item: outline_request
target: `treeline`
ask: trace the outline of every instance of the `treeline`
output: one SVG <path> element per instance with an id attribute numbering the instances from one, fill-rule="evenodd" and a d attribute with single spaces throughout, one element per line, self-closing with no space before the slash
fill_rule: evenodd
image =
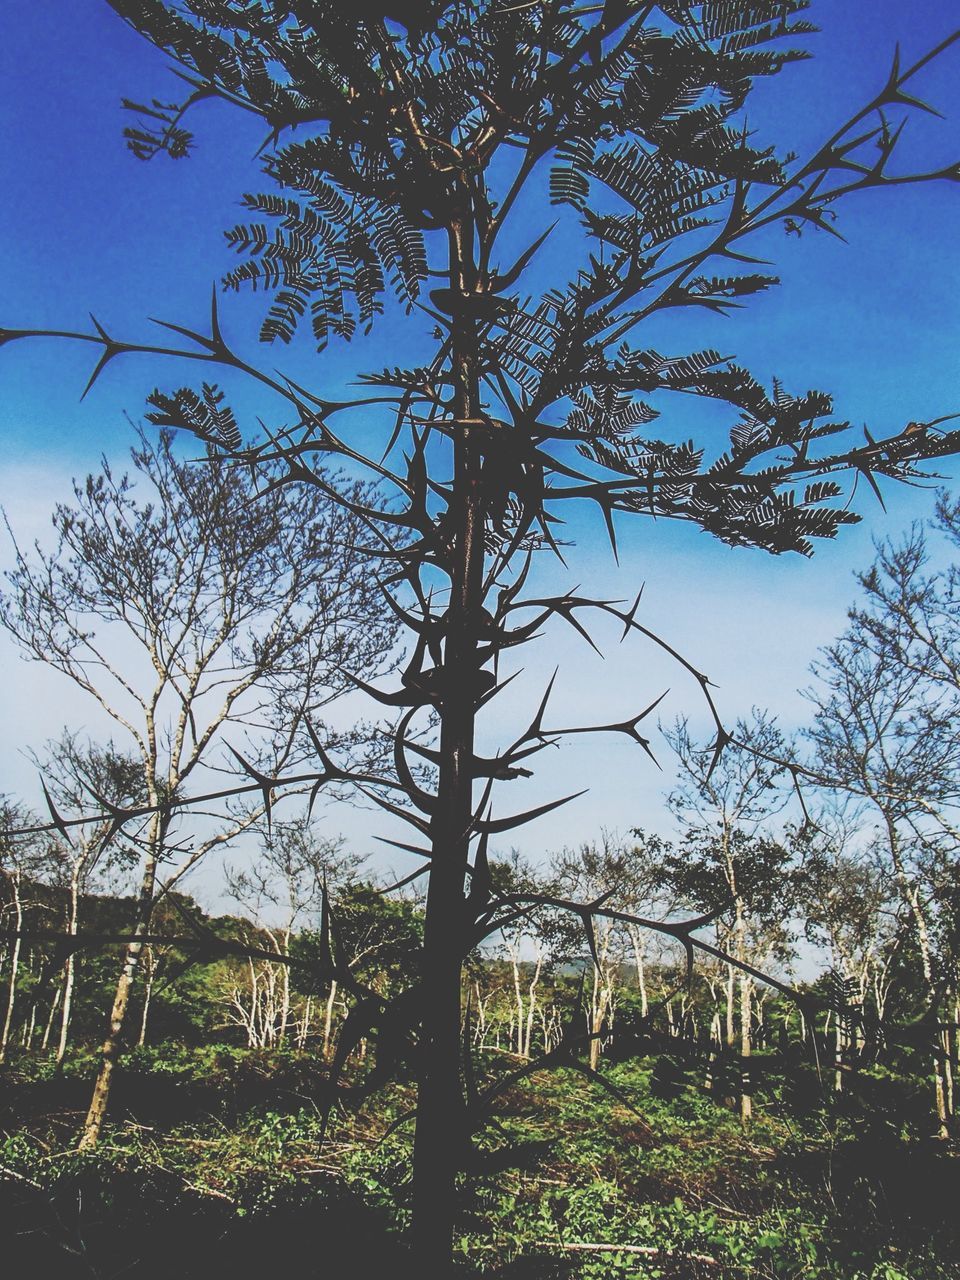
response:
<path id="1" fill-rule="evenodd" d="M 98 744 L 69 731 L 35 752 L 48 811 L 40 817 L 10 798 L 1 815 L 0 1053 L 45 1053 L 61 1061 L 72 1045 L 101 1046 L 84 1143 L 95 1144 L 108 1107 L 111 1077 L 126 1048 L 156 1038 L 222 1040 L 256 1050 L 286 1046 L 333 1058 L 349 1009 L 416 989 L 422 927 L 418 867 L 394 886 L 376 883 L 339 840 L 304 818 L 281 822 L 271 813 L 270 782 L 320 758 L 335 787 L 334 753 L 362 777 L 390 740 L 384 725 L 334 730 L 320 718 L 327 703 L 353 686 L 349 672 L 390 668 L 395 636 L 363 565 L 351 556 L 349 519 L 316 495 L 296 499 L 281 487 L 258 500 L 252 524 L 250 477 L 214 458 L 208 468 L 189 468 L 166 435 L 133 451 L 137 486 L 105 469 L 54 511 L 58 550 L 18 556 L 0 618 L 27 653 L 68 677 L 112 718 L 118 737 Z M 672 830 L 608 835 L 532 864 L 516 854 L 490 858 L 491 901 L 509 904 L 500 933 L 473 954 L 464 983 L 464 1037 L 476 1050 L 532 1062 L 565 1046 L 594 1073 L 608 1054 L 685 1046 L 702 1058 L 702 1077 L 750 1120 L 762 1054 L 804 1046 L 836 1092 L 867 1064 L 896 1064 L 925 1092 L 938 1135 L 955 1131 L 960 955 L 960 576 L 950 561 L 960 543 L 960 504 L 941 497 L 934 522 L 937 568 L 923 527 L 879 548 L 843 634 L 814 664 L 808 728 L 790 740 L 764 712 L 707 733 L 683 719 L 663 728 L 679 777 L 667 800 Z M 259 850 L 224 875 L 237 915 L 211 921 L 182 892 L 185 877 L 213 853 L 229 854 L 243 838 Z M 247 735 L 241 771 L 216 778 L 214 746 L 239 728 Z M 221 796 L 243 782 L 211 815 L 182 803 L 212 778 Z M 696 957 L 687 956 L 683 933 L 651 926 L 698 918 Z M 365 1061 L 369 1038 L 361 1029 L 340 1050 L 341 1065 Z"/>
<path id="2" fill-rule="evenodd" d="M 540 895 L 545 905 L 528 912 L 493 945 L 474 953 L 464 975 L 465 1035 L 478 1058 L 536 1066 L 573 1037 L 582 1065 L 591 1075 L 626 1057 L 655 1057 L 660 1079 L 691 1080 L 748 1120 L 768 1080 L 798 1068 L 819 1073 L 822 1091 L 855 1089 L 858 1077 L 880 1068 L 931 1086 L 928 1114 L 953 1131 L 956 1004 L 929 1011 L 922 961 L 890 878 L 837 843 L 842 833 L 824 828 L 812 833 L 786 829 L 781 840 L 739 827 L 708 842 L 691 827 L 676 844 L 638 831 L 626 838 L 609 833 L 536 869 L 515 854 L 490 866 L 498 892 Z M 364 990 L 388 998 L 416 988 L 424 917 L 417 897 L 386 894 L 341 847 L 301 820 L 274 824 L 254 860 L 225 878 L 238 912 L 211 917 L 189 896 L 170 892 L 155 902 L 140 959 L 139 982 L 130 1006 L 124 1049 L 165 1044 L 301 1053 L 330 1066 L 356 993 L 324 975 L 325 930 L 332 928 L 338 960 Z M 36 840 L 30 865 L 4 869 L 2 913 L 3 1053 L 6 1059 L 88 1057 L 102 1046 L 137 897 L 88 891 L 75 898 L 63 876 L 64 855 L 56 840 Z M 695 907 L 709 910 L 716 955 L 689 968 L 682 948 L 617 915 L 655 909 L 666 915 Z M 808 975 L 813 961 L 804 939 L 816 942 L 820 974 L 793 982 L 793 997 L 744 971 L 743 964 L 788 981 L 802 947 Z M 553 903 L 577 895 L 607 900 L 589 935 Z M 710 778 L 747 815 L 742 776 L 735 786 L 732 756 Z M 368 1041 L 360 1036 L 338 1066 L 359 1078 L 367 1071 Z M 936 960 L 944 969 L 954 958 L 943 952 Z M 750 775 L 765 790 L 765 772 Z"/>
<path id="3" fill-rule="evenodd" d="M 210 916 L 188 895 L 171 894 L 156 904 L 141 957 L 141 981 L 131 1007 L 129 1048 L 168 1040 L 193 1047 L 217 1039 L 226 1044 L 256 1048 L 293 1047 L 327 1055 L 343 1006 L 334 983 L 319 984 L 312 978 L 319 939 L 317 922 L 307 913 L 296 931 L 288 921 L 279 927 L 241 914 Z M 65 889 L 53 882 L 7 876 L 2 907 L 4 925 L 16 919 L 22 939 L 11 939 L 6 929 L 1 972 L 5 995 L 3 1057 L 36 1052 L 61 1060 L 70 1049 L 97 1047 L 102 1039 L 122 957 L 122 947 L 137 905 L 135 897 L 88 893 L 79 899 L 80 945 L 68 956 L 63 928 L 74 908 Z M 338 886 L 337 922 L 340 945 L 350 949 L 355 974 L 385 995 L 414 974 L 421 930 L 420 912 L 414 902 L 385 899 L 373 884 L 360 880 Z"/>

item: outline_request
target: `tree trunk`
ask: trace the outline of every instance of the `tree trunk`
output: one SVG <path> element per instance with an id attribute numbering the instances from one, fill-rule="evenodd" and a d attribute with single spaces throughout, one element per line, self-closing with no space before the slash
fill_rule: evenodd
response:
<path id="1" fill-rule="evenodd" d="M 735 1028 L 735 971 L 734 966 L 728 965 L 726 988 L 726 1041 L 728 1048 L 733 1049 L 736 1043 Z"/>
<path id="2" fill-rule="evenodd" d="M 23 910 L 20 892 L 20 881 L 19 872 L 15 871 L 8 876 L 13 897 L 14 909 L 15 935 L 11 952 L 10 962 L 11 966 L 8 988 L 7 1004 L 2 1031 L 0 1035 L 0 1062 L 5 1060 L 9 1044 L 10 1034 L 16 1000 L 16 988 L 21 950 L 20 934 L 22 930 L 23 918 Z"/>
<path id="3" fill-rule="evenodd" d="M 519 950 L 511 946 L 511 960 L 516 1009 L 516 1015 L 515 1038 L 513 1034 L 513 1023 L 511 1019 L 512 1032 L 517 1056 L 523 1057 L 524 1002 L 521 987 Z"/>
<path id="4" fill-rule="evenodd" d="M 528 988 L 528 997 L 529 1001 L 527 1010 L 523 1056 L 528 1059 L 532 1056 L 532 1034 L 537 1003 L 537 990 L 542 969 L 543 960 L 542 951 L 538 951 L 534 972 Z"/>
<path id="5" fill-rule="evenodd" d="M 80 1151 L 95 1146 L 99 1138 L 108 1105 L 111 1083 L 122 1046 L 124 1030 L 127 1024 L 131 996 L 143 946 L 142 937 L 146 934 L 152 912 L 162 828 L 156 814 L 152 822 L 148 846 L 150 852 L 145 861 L 131 941 L 126 946 L 123 965 L 115 991 L 108 1032 L 101 1049 L 99 1068 L 79 1144 Z"/>
<path id="6" fill-rule="evenodd" d="M 911 882 L 902 859 L 899 834 L 893 821 L 885 813 L 888 839 L 896 877 L 904 895 L 914 923 L 931 1014 L 937 1015 L 937 992 L 934 976 L 931 944 L 928 925 L 917 886 Z M 935 1051 L 933 1060 L 934 1094 L 939 1137 L 945 1139 L 949 1136 L 948 1116 L 941 1063 L 939 1053 Z"/>
<path id="7" fill-rule="evenodd" d="M 23 1046 L 27 1049 L 31 1048 L 36 1023 L 37 1005 L 35 999 L 31 1005 L 29 1018 L 24 1031 L 22 1039 Z"/>
<path id="8" fill-rule="evenodd" d="M 138 1039 L 138 1047 L 143 1047 L 146 1042 L 147 1030 L 156 970 L 156 958 L 152 948 L 149 946 L 145 948 L 145 966 L 144 997 L 140 1028 Z"/>
<path id="9" fill-rule="evenodd" d="M 51 1001 L 50 1008 L 41 1043 L 41 1050 L 46 1051 L 49 1045 L 51 1035 L 56 1012 L 63 994 L 63 984 L 58 984 Z"/>
<path id="10" fill-rule="evenodd" d="M 71 949 L 66 959 L 64 968 L 63 1001 L 60 1024 L 60 1032 L 56 1057 L 58 1063 L 63 1061 L 67 1047 L 72 1008 L 72 999 L 75 981 L 76 955 Z M 79 883 L 75 868 L 71 878 L 69 904 L 68 932 L 72 937 L 77 933 L 79 908 Z"/>
<path id="11" fill-rule="evenodd" d="M 636 969 L 641 1009 L 641 1017 L 646 1020 L 649 1009 L 645 970 L 644 956 L 642 950 L 636 948 Z"/>
<path id="12" fill-rule="evenodd" d="M 740 1113 L 742 1122 L 748 1123 L 752 1116 L 752 1086 L 750 1064 L 752 1053 L 752 982 L 748 974 L 742 973 L 740 977 L 740 1034 L 741 1084 Z"/>
<path id="13" fill-rule="evenodd" d="M 330 1056 L 333 1016 L 337 991 L 337 982 L 331 979 L 330 990 L 326 1004 L 323 1029 L 322 1051 L 324 1060 L 328 1060 Z"/>
<path id="14" fill-rule="evenodd" d="M 709 1034 L 710 1044 L 704 1083 L 704 1087 L 707 1092 L 712 1094 L 715 1089 L 715 1080 L 714 1075 L 715 1065 L 719 1056 L 719 1048 L 722 1039 L 720 1015 L 719 1009 L 715 1007 L 712 1015 Z"/>
<path id="15" fill-rule="evenodd" d="M 421 1041 L 418 1056 L 418 1095 L 413 1167 L 412 1229 L 415 1263 L 424 1279 L 444 1280 L 451 1274 L 457 1174 L 466 1138 L 461 1076 L 461 973 L 465 941 L 464 891 L 473 808 L 473 753 L 479 667 L 477 649 L 483 591 L 484 555 L 478 377 L 474 321 L 459 307 L 453 317 L 451 333 L 454 420 L 454 480 L 448 515 L 451 537 L 450 596 L 446 619 L 441 679 L 440 752 L 436 809 L 431 822 L 431 865 L 424 923 Z M 450 287 L 454 296 L 472 292 L 476 277 L 472 264 L 473 224 L 468 217 L 450 224 Z"/>
<path id="16" fill-rule="evenodd" d="M 296 1043 L 298 1050 L 303 1050 L 309 1035 L 310 1026 L 312 1018 L 313 1004 L 311 995 L 307 995 L 304 1006 L 302 1017 L 299 1022 L 297 1030 Z"/>
<path id="17" fill-rule="evenodd" d="M 593 969 L 593 984 L 590 1020 L 589 1063 L 592 1070 L 596 1071 L 599 1067 L 601 1048 L 600 1032 L 603 1026 L 610 1001 L 608 997 L 608 988 L 600 969 L 594 964 Z"/>
<path id="18" fill-rule="evenodd" d="M 941 1031 L 941 1045 L 943 1052 L 943 1105 L 945 1105 L 947 1124 L 954 1118 L 954 1035 L 951 1028 L 947 1026 Z"/>
<path id="19" fill-rule="evenodd" d="M 289 1024 L 291 1003 L 290 970 L 289 965 L 283 965 L 281 975 L 281 1000 L 279 1022 L 278 1043 L 285 1043 Z M 283 956 L 289 956 L 290 930 L 286 930 L 283 936 L 282 945 L 278 948 Z"/>
<path id="20" fill-rule="evenodd" d="M 142 945 L 138 940 L 127 945 L 124 962 L 114 995 L 108 1034 L 102 1046 L 99 1068 L 78 1149 L 85 1150 L 94 1146 L 98 1141 L 107 1109 L 114 1070 L 121 1050 L 123 1030 L 125 1026 Z M 145 933 L 145 928 L 141 927 L 136 932 Z"/>

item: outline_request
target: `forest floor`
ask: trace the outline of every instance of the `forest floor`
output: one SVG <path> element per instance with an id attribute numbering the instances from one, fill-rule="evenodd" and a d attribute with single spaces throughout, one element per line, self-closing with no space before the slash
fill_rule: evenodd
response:
<path id="1" fill-rule="evenodd" d="M 928 1099 L 903 1080 L 878 1070 L 859 1074 L 836 1096 L 809 1063 L 783 1065 L 758 1059 L 754 1120 L 744 1127 L 732 1106 L 704 1092 L 702 1070 L 667 1057 L 602 1065 L 611 1090 L 577 1070 L 535 1075 L 509 1088 L 494 1121 L 476 1143 L 462 1180 L 457 1259 L 464 1275 L 528 1279 L 625 1277 L 821 1280 L 930 1280 L 960 1276 L 960 1149 L 930 1135 Z M 0 1219 L 7 1274 L 142 1280 L 261 1277 L 294 1258 L 305 1277 L 402 1275 L 411 1159 L 411 1088 L 395 1085 L 351 1109 L 338 1104 L 324 1131 L 322 1072 L 314 1055 L 246 1051 L 219 1045 L 187 1049 L 170 1044 L 132 1053 L 114 1094 L 112 1122 L 95 1154 L 78 1154 L 73 1146 L 89 1088 L 92 1057 L 78 1052 L 58 1072 L 48 1059 L 16 1059 L 4 1069 L 0 1125 Z"/>

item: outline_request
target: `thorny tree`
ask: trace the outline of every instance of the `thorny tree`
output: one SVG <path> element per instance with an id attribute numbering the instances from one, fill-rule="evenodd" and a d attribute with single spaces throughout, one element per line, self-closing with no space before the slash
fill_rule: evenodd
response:
<path id="1" fill-rule="evenodd" d="M 251 3 L 246 0 L 110 0 L 118 14 L 174 59 L 189 88 L 184 103 L 142 105 L 127 137 L 137 156 L 184 156 L 192 147 L 184 116 L 200 100 L 218 97 L 264 119 L 267 191 L 244 197 L 253 219 L 227 233 L 242 260 L 224 278 L 229 290 L 251 285 L 273 294 L 261 338 L 287 343 L 306 320 L 318 346 L 368 330 L 393 294 L 410 309 L 409 338 L 424 343 L 419 364 L 364 374 L 369 394 L 344 402 L 250 366 L 229 348 L 215 307 L 209 334 L 168 325 L 203 368 L 241 369 L 286 400 L 287 424 L 243 444 L 220 431 L 215 392 L 155 393 L 152 420 L 192 431 L 220 451 L 285 468 L 290 482 L 334 489 L 316 463 L 329 458 L 363 468 L 394 488 L 387 509 L 336 494 L 365 523 L 388 603 L 416 641 L 398 687 L 386 692 L 355 681 L 382 704 L 398 711 L 393 772 L 360 785 L 416 830 L 428 880 L 422 982 L 391 1005 L 364 997 L 346 1038 L 376 1035 L 385 1061 L 415 1038 L 419 1088 L 413 1173 L 413 1239 L 424 1275 L 448 1272 L 457 1170 L 470 1133 L 482 1125 L 499 1086 L 479 1086 L 461 1054 L 461 963 L 468 950 L 531 907 L 521 895 L 491 895 L 486 841 L 537 816 L 490 817 L 493 785 L 520 777 L 538 751 L 584 726 L 552 726 L 545 700 L 526 729 L 492 759 L 473 750 L 477 713 L 498 691 L 498 660 L 558 618 L 586 633 L 590 617 L 618 618 L 625 633 L 653 637 L 632 609 L 574 594 L 544 598 L 525 588 L 532 559 L 554 550 L 558 513 L 587 501 L 598 509 L 613 543 L 618 515 L 687 520 L 729 543 L 803 553 L 854 519 L 836 476 L 913 478 L 919 462 L 958 451 L 960 436 L 927 422 L 851 442 L 825 394 L 767 387 L 715 349 L 663 354 L 637 340 L 646 319 L 668 309 L 722 312 L 777 283 L 745 250 L 763 228 L 835 233 L 838 201 L 853 193 L 960 176 L 956 165 L 921 173 L 899 164 L 902 117 L 925 107 L 913 94 L 919 72 L 960 37 L 957 33 L 909 67 L 897 60 L 874 96 L 805 160 L 751 141 L 742 112 L 755 78 L 774 75 L 798 56 L 789 43 L 809 33 L 804 1 L 462 0 L 422 4 L 329 0 Z M 730 407 L 729 448 L 712 454 L 671 425 L 671 400 L 680 395 Z M 120 354 L 171 349 L 120 341 L 101 327 L 70 336 L 99 352 L 97 371 Z M 642 711 L 602 728 L 645 745 Z M 349 781 L 321 747 L 318 783 Z M 522 243 L 523 230 L 547 196 L 556 207 Z M 589 921 L 610 907 L 555 899 Z M 432 715 L 440 722 L 433 746 L 416 733 Z M 658 926 L 691 944 L 692 923 Z M 8 341 L 38 331 L 6 329 Z M 577 1048 L 568 1036 L 554 1059 Z M 729 740 L 717 721 L 717 751 Z"/>

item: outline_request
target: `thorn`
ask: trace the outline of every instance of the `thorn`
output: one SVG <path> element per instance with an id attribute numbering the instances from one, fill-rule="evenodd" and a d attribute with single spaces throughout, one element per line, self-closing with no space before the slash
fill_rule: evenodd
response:
<path id="1" fill-rule="evenodd" d="M 105 348 L 93 371 L 79 399 L 83 401 L 96 382 L 111 359 L 118 354 L 121 348 L 111 345 L 103 347 Z"/>
<path id="2" fill-rule="evenodd" d="M 43 792 L 54 826 L 72 848 L 72 841 L 67 828 L 63 819 L 56 807 L 52 798 L 43 779 L 41 777 L 41 785 Z"/>
<path id="3" fill-rule="evenodd" d="M 621 639 L 621 643 L 625 640 L 631 629 L 640 604 L 644 588 L 643 584 L 640 589 L 633 605 L 627 614 L 623 615 L 624 629 Z"/>
<path id="4" fill-rule="evenodd" d="M 270 778 L 257 769 L 228 743 L 227 748 L 235 758 L 247 775 L 259 785 L 263 799 L 264 810 L 267 821 L 268 831 L 271 827 L 273 799 L 273 793 L 279 784 L 279 779 Z"/>
<path id="5" fill-rule="evenodd" d="M 214 343 L 221 347 L 225 347 L 219 322 L 217 290 L 216 281 L 212 287 L 211 312 L 211 336 Z"/>
<path id="6" fill-rule="evenodd" d="M 549 681 L 538 709 L 527 731 L 520 740 L 521 742 L 542 737 L 542 721 L 559 669 L 556 667 Z"/>
<path id="7" fill-rule="evenodd" d="M 731 735 L 725 730 L 719 727 L 716 740 L 713 745 L 713 754 L 709 768 L 706 777 L 706 781 L 709 782 L 715 769 L 719 762 L 724 749 L 731 741 Z"/>
<path id="8" fill-rule="evenodd" d="M 109 346 L 113 345 L 112 341 L 103 327 L 96 318 L 92 311 L 89 315 L 91 321 L 105 345 Z"/>
<path id="9" fill-rule="evenodd" d="M 432 859 L 433 855 L 431 850 L 410 844 L 393 840 L 383 837 L 374 837 L 377 841 L 410 853 L 430 859 Z"/>
<path id="10" fill-rule="evenodd" d="M 587 793 L 588 787 L 577 792 L 516 815 L 506 818 L 484 822 L 477 825 L 480 831 L 495 834 L 527 824 L 555 809 L 562 806 Z"/>

